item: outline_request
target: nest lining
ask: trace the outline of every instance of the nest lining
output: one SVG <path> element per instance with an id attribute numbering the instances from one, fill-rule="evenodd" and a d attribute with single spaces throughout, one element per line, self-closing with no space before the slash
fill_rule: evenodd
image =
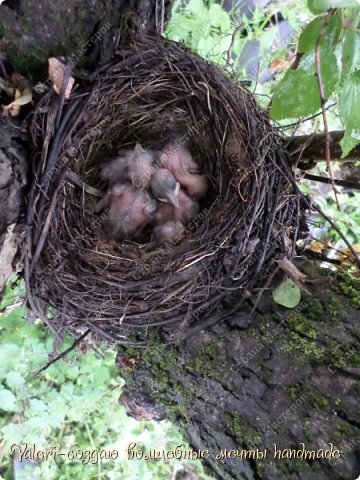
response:
<path id="1" fill-rule="evenodd" d="M 126 52 L 121 51 L 91 89 L 76 93 L 65 106 L 60 117 L 58 97 L 50 91 L 39 103 L 33 122 L 33 138 L 43 150 L 32 192 L 33 229 L 29 248 L 32 259 L 30 285 L 32 303 L 56 332 L 64 328 L 76 337 L 88 327 L 95 338 L 114 343 L 146 345 L 149 340 L 149 327 L 162 327 L 167 339 L 175 340 L 225 316 L 243 301 L 244 294 L 268 275 L 274 260 L 285 255 L 291 256 L 298 232 L 300 204 L 291 169 L 280 140 L 265 114 L 257 105 L 252 95 L 218 69 L 176 43 L 157 39 L 142 39 Z M 94 208 L 106 186 L 100 178 L 101 167 L 121 149 L 132 148 L 138 141 L 143 147 L 158 150 L 174 139 L 189 146 L 194 159 L 210 179 L 210 189 L 201 203 L 201 212 L 188 224 L 180 241 L 151 248 L 147 243 L 109 241 L 104 229 L 107 213 L 95 215 Z M 46 316 L 46 303 L 54 307 L 54 316 Z"/>

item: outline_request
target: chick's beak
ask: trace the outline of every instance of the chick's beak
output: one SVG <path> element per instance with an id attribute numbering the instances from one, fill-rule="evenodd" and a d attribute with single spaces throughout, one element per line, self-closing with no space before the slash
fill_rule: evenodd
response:
<path id="1" fill-rule="evenodd" d="M 180 186 L 178 182 L 174 191 L 167 192 L 166 197 L 167 201 L 176 208 L 180 207 L 179 206 L 179 200 L 178 195 Z"/>

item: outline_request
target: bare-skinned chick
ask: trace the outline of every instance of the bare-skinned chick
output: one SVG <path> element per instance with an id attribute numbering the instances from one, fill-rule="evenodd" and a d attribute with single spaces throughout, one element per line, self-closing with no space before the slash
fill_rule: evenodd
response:
<path id="1" fill-rule="evenodd" d="M 108 182 L 110 186 L 120 183 L 124 183 L 129 180 L 136 188 L 148 188 L 153 170 L 152 164 L 154 159 L 154 152 L 143 148 L 140 144 L 136 144 L 134 149 L 126 151 L 103 167 L 101 174 L 102 178 Z"/>
<path id="2" fill-rule="evenodd" d="M 157 206 L 157 210 L 155 216 L 155 220 L 157 224 L 163 224 L 170 221 L 179 221 L 185 225 L 191 221 L 199 212 L 199 206 L 198 201 L 192 200 L 181 188 L 178 193 L 178 206 L 171 205 L 170 203 L 166 203 L 158 202 Z"/>
<path id="3" fill-rule="evenodd" d="M 205 175 L 200 175 L 199 167 L 193 159 L 189 150 L 184 146 L 176 147 L 172 144 L 167 144 L 160 154 L 160 162 L 161 166 L 169 170 L 174 176 L 181 186 L 185 188 L 190 197 L 194 199 L 198 199 L 202 197 L 206 194 L 208 187 L 208 182 Z"/>
<path id="4" fill-rule="evenodd" d="M 142 231 L 144 227 L 152 221 L 156 210 L 156 202 L 150 196 L 148 192 L 140 189 L 134 189 L 132 185 L 128 184 L 116 184 L 106 193 L 104 198 L 97 205 L 96 210 L 99 211 L 108 206 L 110 210 L 108 221 L 109 233 L 115 239 L 122 240 Z"/>
<path id="5" fill-rule="evenodd" d="M 184 232 L 184 226 L 181 222 L 177 221 L 169 221 L 162 225 L 157 225 L 153 230 L 153 235 L 155 240 L 160 243 L 173 240 Z"/>
<path id="6" fill-rule="evenodd" d="M 151 190 L 155 198 L 160 202 L 178 207 L 179 203 L 178 197 L 179 193 L 180 186 L 173 175 L 167 169 L 163 168 L 158 168 L 153 172 L 150 183 Z"/>

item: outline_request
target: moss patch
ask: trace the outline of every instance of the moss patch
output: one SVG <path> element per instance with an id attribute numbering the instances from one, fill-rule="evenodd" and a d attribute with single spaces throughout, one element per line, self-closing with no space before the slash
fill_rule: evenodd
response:
<path id="1" fill-rule="evenodd" d="M 232 414 L 234 415 L 229 416 L 229 420 L 233 431 L 237 441 L 241 444 L 245 444 L 247 448 L 251 448 L 259 446 L 261 443 L 263 438 L 261 432 L 255 427 L 249 424 L 246 418 L 241 415 L 237 413 Z"/>
<path id="2" fill-rule="evenodd" d="M 336 286 L 340 292 L 350 299 L 351 305 L 356 309 L 360 310 L 360 280 L 352 278 L 349 274 L 343 274 L 338 276 L 338 280 Z"/>

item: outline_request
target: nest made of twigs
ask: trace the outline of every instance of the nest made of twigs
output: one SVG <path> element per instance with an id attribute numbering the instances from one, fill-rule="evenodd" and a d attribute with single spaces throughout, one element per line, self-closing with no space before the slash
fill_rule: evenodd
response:
<path id="1" fill-rule="evenodd" d="M 281 141 L 265 114 L 257 105 L 252 95 L 217 68 L 178 44 L 160 39 L 138 40 L 130 50 L 119 53 L 110 66 L 100 74 L 91 89 L 75 92 L 62 108 L 58 96 L 50 92 L 39 102 L 33 124 L 33 138 L 42 149 L 41 158 L 36 157 L 36 176 L 30 197 L 28 220 L 33 226 L 28 237 L 29 262 L 28 295 L 32 307 L 56 331 L 64 329 L 77 336 L 89 328 L 95 337 L 112 343 L 147 344 L 151 327 L 160 327 L 175 339 L 218 320 L 237 308 L 255 284 L 268 275 L 274 260 L 284 256 L 291 256 L 298 232 L 299 200 L 290 166 Z M 109 240 L 104 229 L 105 216 L 94 213 L 94 207 L 99 198 L 99 191 L 107 189 L 99 174 L 102 166 L 113 157 L 120 148 L 131 148 L 139 141 L 143 147 L 159 149 L 174 139 L 187 143 L 195 160 L 210 179 L 210 188 L 205 198 L 201 200 L 201 212 L 187 227 L 180 241 L 150 248 L 145 238 L 143 242 L 128 240 L 121 242 Z M 49 314 L 47 304 L 53 307 Z"/>

